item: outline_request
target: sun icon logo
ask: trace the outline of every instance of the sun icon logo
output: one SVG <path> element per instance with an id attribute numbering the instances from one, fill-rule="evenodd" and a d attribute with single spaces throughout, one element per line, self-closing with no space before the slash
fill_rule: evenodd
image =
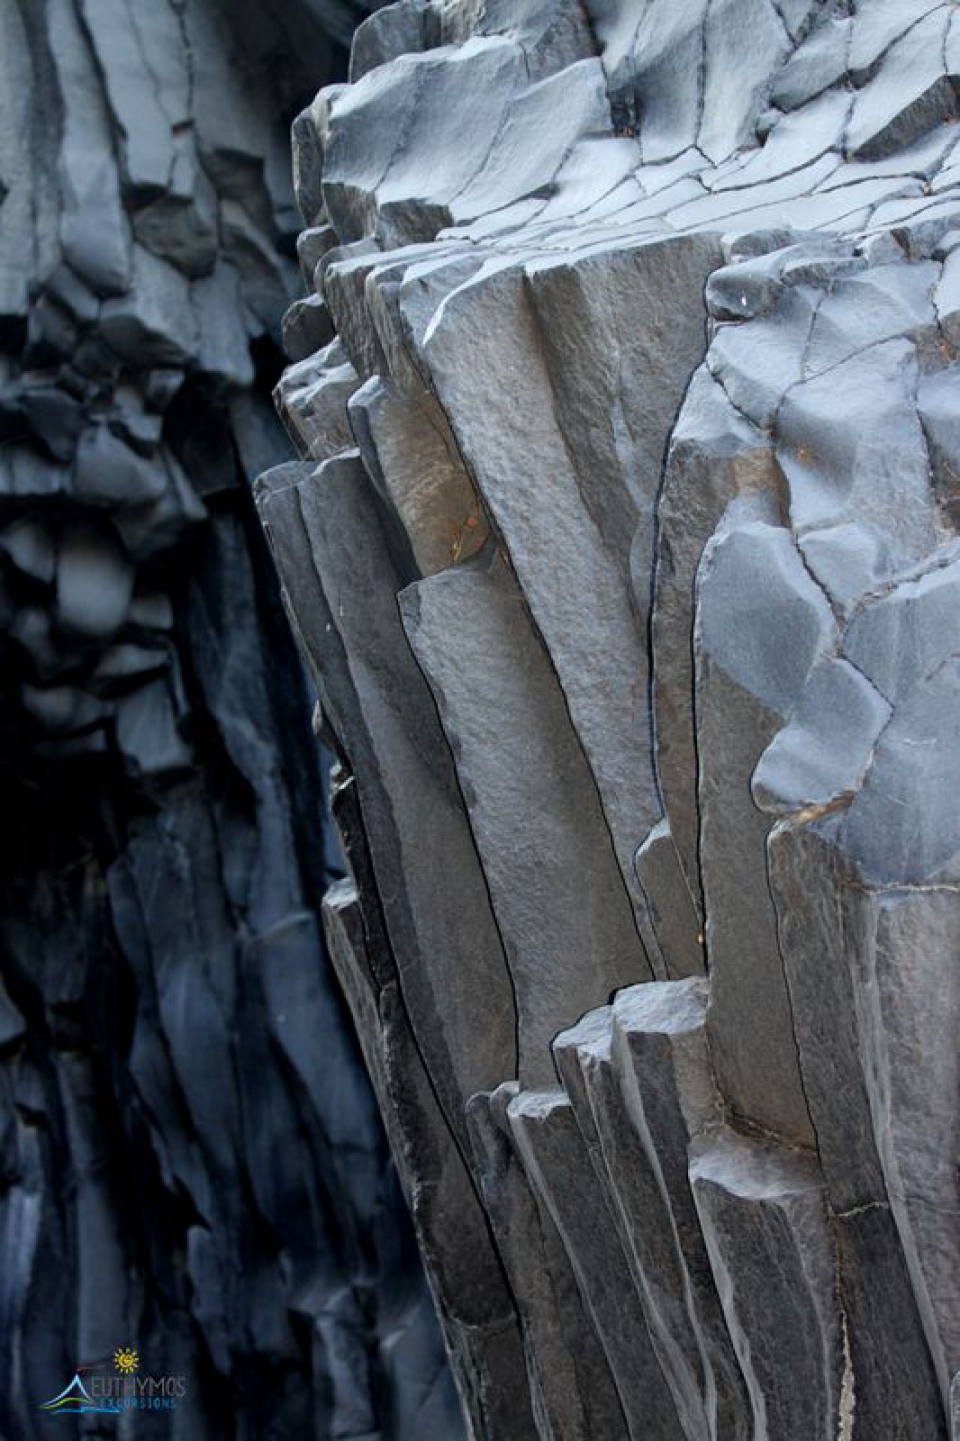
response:
<path id="1" fill-rule="evenodd" d="M 131 1375 L 139 1369 L 139 1356 L 136 1348 L 122 1347 L 116 1350 L 114 1360 L 117 1371 L 126 1375 Z"/>

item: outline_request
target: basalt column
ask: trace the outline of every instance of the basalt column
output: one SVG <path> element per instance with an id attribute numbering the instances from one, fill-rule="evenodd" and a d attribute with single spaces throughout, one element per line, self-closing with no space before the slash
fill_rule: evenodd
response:
<path id="1" fill-rule="evenodd" d="M 945 1441 L 960 1350 L 959 824 L 957 806 L 960 411 L 960 17 L 951 5 L 752 0 L 525 0 L 519 4 L 405 0 L 366 20 L 354 40 L 349 84 L 324 87 L 292 127 L 307 293 L 289 313 L 290 361 L 275 398 L 301 459 L 260 477 L 258 503 L 294 628 L 318 689 L 317 728 L 337 757 L 335 807 L 350 873 L 328 898 L 325 920 L 412 1209 L 471 1435 L 501 1441 Z"/>

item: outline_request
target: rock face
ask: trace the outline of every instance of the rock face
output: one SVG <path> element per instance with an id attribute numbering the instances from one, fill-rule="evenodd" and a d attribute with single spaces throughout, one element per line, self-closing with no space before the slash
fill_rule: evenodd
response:
<path id="1" fill-rule="evenodd" d="M 192 1441 L 258 1437 L 385 1441 L 455 1438 L 463 1432 L 428 1286 L 347 1009 L 322 940 L 321 894 L 342 866 L 327 823 L 309 699 L 253 505 L 252 479 L 292 453 L 269 399 L 280 365 L 281 317 L 302 284 L 293 255 L 297 225 L 285 120 L 346 56 L 340 47 L 363 12 L 324 0 L 150 0 L 0 0 L 0 604 L 4 819 L 0 890 L 0 1434 L 12 1441 L 52 1434 L 169 1437 Z M 184 1378 L 177 1409 L 51 1422 L 40 1410 L 83 1365 L 111 1359 L 119 1346 L 136 1346 L 143 1375 Z M 302 306 L 285 328 L 288 353 L 308 355 L 334 333 L 319 303 Z M 413 1095 L 416 1043 L 397 1060 Z M 493 1084 L 500 1067 L 469 1069 L 471 1084 Z M 424 1068 L 422 1106 L 435 1104 Z"/>
<path id="2" fill-rule="evenodd" d="M 950 5 L 751 0 L 525 0 L 519 4 L 400 0 L 357 31 L 349 85 L 323 88 L 292 129 L 309 293 L 289 314 L 293 359 L 276 399 L 302 460 L 261 478 L 258 501 L 294 626 L 319 688 L 321 732 L 339 758 L 338 814 L 351 876 L 327 903 L 327 926 L 413 1211 L 471 1436 L 489 1441 L 730 1441 L 944 1441 L 960 1362 L 960 968 L 957 703 L 960 267 L 960 17 Z"/>

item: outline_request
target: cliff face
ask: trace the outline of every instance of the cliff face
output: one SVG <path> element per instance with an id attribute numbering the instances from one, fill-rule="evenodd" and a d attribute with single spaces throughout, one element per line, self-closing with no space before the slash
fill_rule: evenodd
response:
<path id="1" fill-rule="evenodd" d="M 0 1433 L 10 1440 L 61 1432 L 184 1438 L 456 1436 L 458 1423 L 433 1311 L 361 1059 L 320 937 L 319 902 L 329 876 L 319 767 L 308 698 L 250 496 L 252 477 L 291 453 L 269 399 L 279 368 L 279 319 L 298 289 L 286 119 L 336 63 L 356 16 L 347 5 L 186 0 L 1 0 L 0 17 L 0 580 L 4 824 L 0 898 Z M 176 1410 L 55 1422 L 38 1411 L 85 1364 L 112 1358 L 118 1346 L 137 1347 L 143 1374 L 184 1377 L 186 1392 Z"/>
<path id="2" fill-rule="evenodd" d="M 960 281 L 960 18 L 952 5 L 672 0 L 477 4 L 405 0 L 365 22 L 354 43 L 350 85 L 325 88 L 294 125 L 296 179 L 314 291 L 290 316 L 301 338 L 277 395 L 302 459 L 261 477 L 258 502 L 302 648 L 315 670 L 324 735 L 340 759 L 334 806 L 351 869 L 324 905 L 329 946 L 355 1017 L 434 1289 L 471 1433 L 478 1438 L 935 1441 L 948 1433 L 950 1379 L 960 1365 L 958 991 L 960 827 L 956 788 Z"/>

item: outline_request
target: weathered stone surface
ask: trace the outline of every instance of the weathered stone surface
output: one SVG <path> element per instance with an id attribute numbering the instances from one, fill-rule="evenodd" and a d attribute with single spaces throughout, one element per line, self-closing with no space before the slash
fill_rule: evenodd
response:
<path id="1" fill-rule="evenodd" d="M 585 1303 L 610 1366 L 625 1419 L 624 1435 L 640 1439 L 651 1427 L 667 1435 L 678 1426 L 676 1408 L 650 1345 L 646 1325 L 636 1292 L 624 1282 L 625 1260 L 617 1232 L 576 1122 L 570 1100 L 560 1091 L 522 1091 L 508 1106 L 509 1124 L 531 1185 L 549 1211 L 562 1238 Z"/>
<path id="2" fill-rule="evenodd" d="M 812 1134 L 797 1067 L 789 1003 L 776 940 L 775 914 L 767 886 L 764 844 L 769 824 L 749 795 L 750 779 L 762 751 L 793 707 L 814 663 L 835 643 L 835 621 L 822 592 L 810 578 L 785 530 L 757 522 L 719 534 L 706 550 L 699 574 L 695 645 L 698 669 L 696 685 L 701 864 L 706 910 L 707 961 L 711 976 L 709 1023 L 719 1086 L 738 1116 L 798 1143 L 810 1144 Z"/>
<path id="3" fill-rule="evenodd" d="M 347 403 L 357 388 L 358 378 L 346 355 L 339 339 L 334 339 L 317 355 L 310 355 L 285 371 L 278 387 L 277 399 L 287 424 L 289 434 L 300 455 L 320 463 L 353 444 L 347 417 Z"/>
<path id="4" fill-rule="evenodd" d="M 648 949 L 653 951 L 651 963 L 658 978 L 703 974 L 703 939 L 697 906 L 683 871 L 668 820 L 664 819 L 655 826 L 637 852 L 634 865 L 647 907 L 652 943 L 648 943 Z"/>
<path id="5" fill-rule="evenodd" d="M 283 345 L 285 353 L 292 362 L 303 360 L 329 343 L 333 337 L 333 326 L 324 302 L 319 296 L 312 295 L 295 302 L 285 314 L 283 322 Z"/>
<path id="6" fill-rule="evenodd" d="M 291 485 L 283 472 L 274 490 L 264 485 L 260 505 L 290 600 L 300 618 L 304 643 L 323 676 L 320 699 L 324 717 L 352 762 L 386 925 L 412 1023 L 449 1123 L 466 1148 L 464 1102 L 475 1090 L 488 1089 L 516 1067 L 516 1010 L 507 968 L 474 844 L 461 802 L 452 760 L 427 687 L 407 644 L 395 598 L 403 580 L 392 567 L 375 507 L 375 494 L 356 452 L 347 452 Z M 410 817 L 417 807 L 416 846 L 403 848 L 396 828 L 398 816 Z M 447 1004 L 457 1017 L 451 1029 L 445 1022 Z"/>
<path id="7" fill-rule="evenodd" d="M 873 1127 L 892 1208 L 942 1384 L 946 1390 L 960 1345 L 954 1281 L 959 1268 L 956 1181 L 950 1157 L 957 1152 L 957 1127 L 949 1099 L 957 1090 L 957 1059 L 949 1016 L 957 1003 L 956 970 L 946 961 L 953 947 L 957 917 L 956 897 L 946 888 L 922 900 L 908 891 L 877 896 L 863 904 L 864 952 L 870 967 L 863 979 L 862 1000 L 865 1064 L 870 1086 Z M 911 964 L 909 995 L 901 997 L 901 966 Z M 921 1074 L 913 1060 L 921 1046 L 924 1060 Z"/>
<path id="8" fill-rule="evenodd" d="M 691 1434 L 735 1437 L 749 1434 L 751 1412 L 742 1375 L 736 1361 L 696 1211 L 688 1174 L 688 1153 L 692 1140 L 720 1119 L 720 1100 L 712 1075 L 705 1029 L 707 988 L 703 980 L 694 979 L 621 991 L 612 1009 L 612 1059 L 623 1106 L 641 1144 L 655 1184 L 666 1225 L 658 1236 L 639 1213 L 635 1225 L 636 1244 L 651 1256 L 654 1283 L 662 1286 L 658 1271 L 676 1275 L 675 1286 L 663 1287 L 662 1316 L 672 1310 L 686 1325 L 693 1343 L 694 1366 L 705 1425 Z M 672 1258 L 666 1264 L 655 1248 L 665 1248 Z"/>
<path id="9" fill-rule="evenodd" d="M 507 1118 L 507 1107 L 518 1090 L 518 1083 L 506 1083 L 491 1094 L 479 1093 L 468 1102 L 468 1115 L 481 1178 L 481 1192 L 519 1311 L 532 1404 L 538 1435 L 552 1439 L 625 1436 L 625 1421 L 609 1367 L 578 1289 L 564 1245 L 549 1208 L 530 1185 L 513 1141 Z"/>
<path id="10" fill-rule="evenodd" d="M 891 715 L 891 708 L 874 686 L 843 659 L 828 659 L 815 666 L 787 725 L 779 731 L 763 754 L 753 774 L 752 791 L 758 806 L 774 812 L 795 812 L 810 808 L 830 807 L 853 793 L 858 787 L 869 764 L 878 738 Z M 827 716 L 829 729 L 820 723 Z"/>
<path id="11" fill-rule="evenodd" d="M 949 75 L 944 68 L 944 46 L 952 17 L 933 10 L 884 51 L 877 74 L 857 98 L 847 130 L 848 153 L 860 159 L 879 159 L 909 145 L 940 122 L 956 115 L 956 101 Z M 854 71 L 867 68 L 869 52 L 859 40 L 865 27 L 854 27 L 850 63 Z"/>
<path id="12" fill-rule="evenodd" d="M 416 1044 L 387 948 L 377 957 L 382 979 L 374 973 L 354 882 L 341 882 L 329 892 L 324 904 L 325 926 L 333 962 L 354 1016 L 430 1280 L 441 1309 L 447 1342 L 465 1410 L 478 1434 L 507 1435 L 509 1423 L 518 1437 L 537 1434 L 525 1416 L 529 1405 L 519 1346 L 503 1344 L 517 1324 L 495 1253 L 491 1250 L 486 1220 L 453 1135 L 439 1107 Z M 361 838 L 353 833 L 350 856 L 362 864 L 358 851 Z M 456 1234 L 444 1222 L 452 1213 L 459 1219 Z M 501 1383 L 495 1391 L 486 1385 L 490 1373 Z M 513 1368 L 507 1381 L 503 1361 Z M 435 1423 L 442 1424 L 443 1412 L 439 1407 Z M 373 943 L 386 944 L 383 933 Z"/>
<path id="13" fill-rule="evenodd" d="M 350 85 L 323 90 L 295 124 L 304 279 L 337 328 L 330 350 L 298 360 L 277 395 L 310 470 L 274 476 L 263 504 L 296 628 L 317 679 L 326 730 L 355 779 L 372 857 L 360 911 L 381 910 L 425 1072 L 462 1147 L 516 1309 L 532 1424 L 541 1437 L 945 1439 L 957 1356 L 955 975 L 952 905 L 960 843 L 955 821 L 957 414 L 955 335 L 957 22 L 935 3 L 819 6 L 800 0 L 485 4 L 407 0 L 376 14 L 357 37 Z M 41 327 L 45 345 L 65 347 L 75 313 L 60 301 Z M 60 641 L 33 620 L 28 635 L 52 685 Z M 72 442 L 64 413 L 47 458 L 62 464 Z M 483 1384 L 509 1398 L 517 1367 Z M 352 438 L 360 457 L 330 461 Z"/>
<path id="14" fill-rule="evenodd" d="M 551 654 L 576 729 L 594 773 L 627 886 L 636 890 L 632 856 L 648 825 L 659 818 L 645 731 L 645 699 L 640 679 L 642 640 L 619 561 L 605 546 L 603 534 L 590 513 L 557 421 L 550 375 L 544 363 L 534 311 L 527 299 L 522 271 L 512 267 L 463 285 L 446 298 L 425 344 L 425 358 L 436 389 L 485 504 L 503 540 L 535 622 Z M 550 476 L 550 487 L 542 502 L 548 510 L 548 525 L 524 495 L 523 477 L 531 473 Z M 564 568 L 568 601 L 562 612 L 555 609 L 553 576 L 558 563 Z M 481 418 L 471 405 L 477 381 L 489 387 L 492 406 Z M 495 377 L 505 369 L 518 376 L 519 390 L 501 390 Z M 519 450 L 508 442 L 520 406 L 524 444 Z"/>
<path id="15" fill-rule="evenodd" d="M 646 617 L 652 562 L 652 524 L 666 443 L 687 383 L 706 348 L 705 315 L 678 301 L 697 294 L 722 255 L 716 236 L 693 236 L 595 252 L 572 260 L 540 259 L 527 267 L 528 284 L 547 361 L 560 428 L 587 507 L 611 553 L 633 569 L 636 605 L 642 620 Z M 574 354 L 558 340 L 568 325 L 581 337 Z M 610 366 L 610 354 L 616 356 L 615 372 Z"/>
<path id="16" fill-rule="evenodd" d="M 747 1413 L 737 1368 L 731 1353 L 717 1376 L 691 1297 L 691 1280 L 677 1237 L 668 1194 L 661 1183 L 661 1162 L 644 1121 L 634 1069 L 615 1065 L 613 1054 L 613 1011 L 610 1007 L 590 1013 L 575 1027 L 559 1036 L 553 1045 L 558 1068 L 591 1154 L 621 1239 L 642 1306 L 652 1347 L 675 1403 L 682 1436 L 747 1435 Z M 687 1136 L 678 1136 L 685 1167 Z M 623 992 L 618 1002 L 635 992 Z"/>
<path id="17" fill-rule="evenodd" d="M 790 486 L 790 513 L 807 565 L 837 604 L 846 611 L 863 592 L 885 582 L 926 555 L 937 544 L 926 450 L 915 401 L 918 363 L 915 347 L 908 340 L 890 340 L 871 347 L 793 389 L 782 405 L 778 425 L 781 442 L 777 456 Z"/>
<path id="18" fill-rule="evenodd" d="M 428 407 L 417 402 L 375 376 L 353 394 L 348 405 L 349 419 L 367 469 L 397 527 L 398 541 L 411 551 L 418 572 L 429 576 L 475 553 L 486 541 L 490 529 L 475 491 L 457 455 L 452 438 L 437 427 Z"/>
<path id="19" fill-rule="evenodd" d="M 860 608 L 844 634 L 843 652 L 893 705 L 908 694 L 928 675 L 947 659 L 952 650 L 951 627 L 960 574 L 952 544 L 915 578 L 909 576 L 872 604 Z"/>
<path id="20" fill-rule="evenodd" d="M 563 699 L 547 657 L 525 614 L 517 585 L 502 556 L 495 553 L 402 592 L 400 603 L 407 635 L 433 691 L 451 747 L 510 970 L 517 1006 L 519 1080 L 526 1087 L 551 1081 L 550 1043 L 571 1011 L 581 1011 L 594 999 L 650 974 L 617 867 L 593 781 L 570 727 Z"/>
<path id="21" fill-rule="evenodd" d="M 777 1437 L 832 1438 L 842 1433 L 843 1363 L 841 1320 L 836 1304 L 834 1255 L 818 1171 L 814 1157 L 719 1131 L 692 1144 L 690 1177 L 697 1210 L 734 1347 L 744 1375 L 756 1426 Z M 784 1352 L 792 1357 L 789 1369 L 779 1363 Z"/>
<path id="22" fill-rule="evenodd" d="M 878 884 L 957 882 L 960 845 L 955 813 L 946 803 L 945 788 L 956 773 L 955 738 L 949 725 L 960 681 L 960 664 L 952 655 L 919 683 L 907 699 L 901 703 L 878 741 L 871 768 L 844 818 L 845 844 L 857 857 L 857 869 L 866 881 Z M 890 813 L 889 797 L 908 796 L 909 802 Z M 879 811 L 883 807 L 886 824 L 878 834 Z"/>
<path id="23" fill-rule="evenodd" d="M 877 1051 L 877 1023 L 871 1016 L 873 981 L 871 960 L 877 953 L 877 909 L 886 898 L 873 899 L 854 885 L 848 863 L 834 845 L 835 825 L 828 821 L 814 827 L 785 823 L 774 830 L 769 842 L 771 888 L 777 905 L 780 944 L 795 1022 L 799 1060 L 838 1246 L 838 1288 L 847 1319 L 854 1375 L 870 1376 L 870 1383 L 859 1388 L 859 1424 L 866 1436 L 878 1428 L 908 1437 L 916 1416 L 935 1412 L 937 1380 L 930 1352 L 944 1375 L 943 1344 L 936 1335 L 927 1285 L 920 1276 L 911 1288 L 909 1270 L 917 1255 L 909 1230 L 903 1251 L 897 1240 L 897 1213 L 881 1153 L 891 1115 L 889 1100 L 881 1101 L 876 1086 L 886 1067 Z M 943 1182 L 931 1185 L 930 1153 L 923 1164 L 915 1153 L 914 1167 L 926 1194 L 944 1197 Z M 868 1291 L 862 1272 L 868 1267 L 876 1288 L 877 1324 L 870 1324 L 863 1311 Z M 940 1128 L 933 1149 L 944 1154 L 951 1146 Z M 937 1272 L 927 1250 L 927 1266 L 938 1273 L 935 1290 L 956 1262 Z M 941 1046 L 937 1047 L 937 1068 L 953 1064 Z M 897 1357 L 911 1358 L 904 1374 Z M 937 1078 L 937 1093 L 945 1078 L 942 1073 Z"/>
<path id="24" fill-rule="evenodd" d="M 696 572 L 704 548 L 729 503 L 739 497 L 760 503 L 767 493 L 775 497 L 777 484 L 769 439 L 741 417 L 707 369 L 701 367 L 694 376 L 671 439 L 658 511 L 657 551 L 651 622 L 653 661 L 652 694 L 658 783 L 681 865 L 698 914 L 702 918 L 702 886 L 698 857 L 697 766 L 693 695 L 693 630 Z"/>

